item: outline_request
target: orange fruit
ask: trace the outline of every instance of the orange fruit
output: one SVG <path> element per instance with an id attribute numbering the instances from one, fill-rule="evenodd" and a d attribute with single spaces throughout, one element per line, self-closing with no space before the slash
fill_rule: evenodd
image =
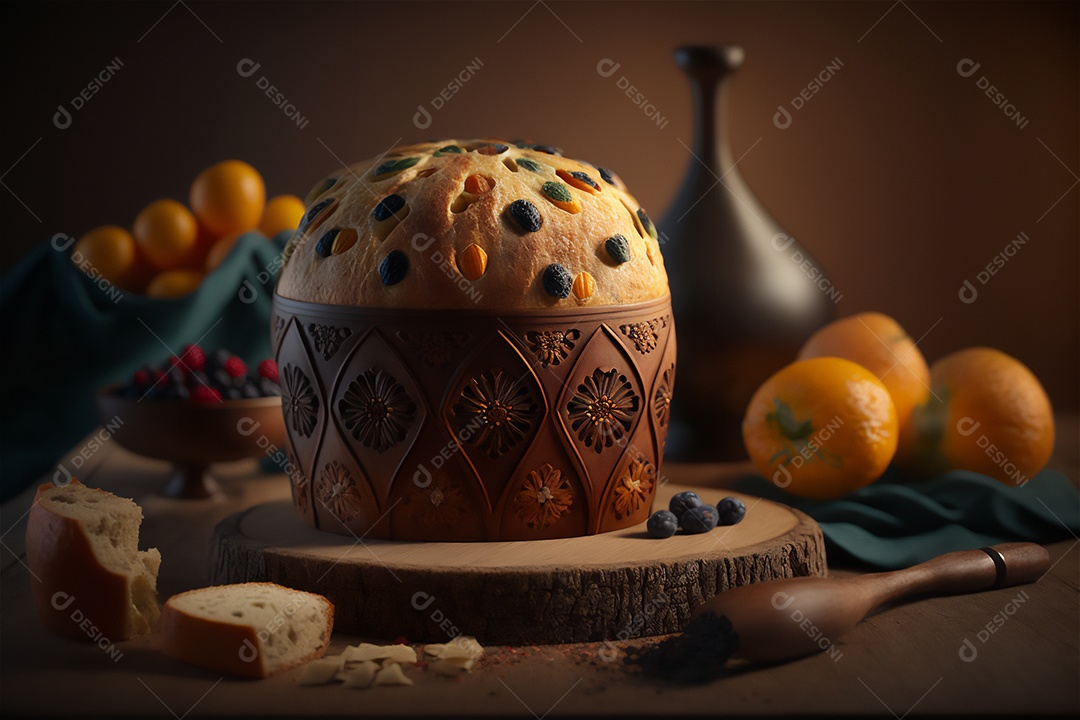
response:
<path id="1" fill-rule="evenodd" d="M 840 497 L 872 482 L 882 474 L 894 456 L 897 446 L 897 420 L 895 407 L 886 387 L 871 371 L 849 360 L 832 357 L 824 357 L 797 361 L 781 369 L 762 384 L 750 401 L 742 425 L 744 443 L 750 458 L 759 472 L 778 486 L 798 496 L 822 500 Z"/>
<path id="2" fill-rule="evenodd" d="M 953 468 L 982 473 L 1009 485 L 1023 484 L 1046 465 L 1053 450 L 1055 429 L 1051 403 L 1039 380 L 1022 362 L 1000 351 L 984 347 L 974 347 L 956 352 L 935 362 L 931 368 L 932 395 L 926 404 L 916 408 L 913 416 L 916 438 L 912 452 L 903 459 L 904 464 L 926 472 L 941 472 Z"/>
<path id="3" fill-rule="evenodd" d="M 94 271 L 109 282 L 120 287 L 126 287 L 135 272 L 137 264 L 137 250 L 134 239 L 128 231 L 112 224 L 95 228 L 80 237 L 75 245 L 71 260 L 88 274 Z"/>
<path id="4" fill-rule="evenodd" d="M 910 417 L 914 408 L 925 403 L 930 396 L 930 372 L 925 359 L 913 340 L 898 322 L 889 316 L 875 312 L 865 312 L 837 320 L 821 328 L 808 339 L 799 352 L 799 359 L 830 356 L 839 357 L 853 361 L 873 372 L 887 388 L 896 408 L 899 430 L 899 447 L 901 451 L 912 444 L 915 439 Z"/>
<path id="5" fill-rule="evenodd" d="M 198 225 L 195 218 L 189 210 L 180 203 L 170 199 L 161 199 L 148 204 L 136 217 L 133 227 L 133 236 L 139 248 L 154 267 L 160 270 L 175 269 L 187 262 L 195 247 L 198 233 Z"/>
<path id="6" fill-rule="evenodd" d="M 207 255 L 205 265 L 207 273 L 217 268 L 233 248 L 240 234 L 233 234 L 220 239 L 215 242 L 210 249 Z"/>
<path id="7" fill-rule="evenodd" d="M 301 219 L 306 209 L 304 204 L 298 197 L 290 195 L 279 195 L 268 201 L 258 225 L 258 230 L 268 238 L 272 239 L 279 233 L 286 230 L 295 230 L 298 226 Z"/>
<path id="8" fill-rule="evenodd" d="M 190 294 L 200 285 L 203 277 L 202 273 L 189 270 L 169 270 L 160 273 L 153 278 L 147 286 L 145 294 L 150 297 L 163 298 L 174 298 Z"/>
<path id="9" fill-rule="evenodd" d="M 195 179 L 191 187 L 189 201 L 192 208 L 199 219 L 208 229 L 219 236 L 256 229 L 263 214 L 265 202 L 265 187 L 262 177 L 250 164 L 237 160 L 226 160 L 203 170 Z"/>

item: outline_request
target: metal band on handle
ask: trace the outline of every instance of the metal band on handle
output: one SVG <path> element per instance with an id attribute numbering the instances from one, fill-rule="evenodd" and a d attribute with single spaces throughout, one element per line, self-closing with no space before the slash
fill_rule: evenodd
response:
<path id="1" fill-rule="evenodd" d="M 1006 562 L 1003 556 L 997 549 L 988 546 L 979 549 L 988 555 L 994 562 L 996 569 L 996 577 L 994 582 L 989 589 L 997 589 L 1003 587 L 1006 578 L 1007 568 Z"/>

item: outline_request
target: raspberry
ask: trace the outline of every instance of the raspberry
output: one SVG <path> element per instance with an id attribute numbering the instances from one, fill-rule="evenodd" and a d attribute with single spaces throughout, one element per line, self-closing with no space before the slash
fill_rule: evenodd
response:
<path id="1" fill-rule="evenodd" d="M 133 384 L 137 387 L 142 387 L 147 385 L 150 380 L 150 374 L 145 370 L 137 370 L 133 376 Z"/>
<path id="2" fill-rule="evenodd" d="M 152 369 L 150 372 L 150 382 L 155 385 L 159 383 L 165 376 L 165 372 L 159 369 Z"/>
<path id="3" fill-rule="evenodd" d="M 245 363 L 237 356 L 231 357 L 224 363 L 223 368 L 228 375 L 232 378 L 237 378 L 242 377 L 248 372 Z"/>
<path id="4" fill-rule="evenodd" d="M 192 390 L 190 394 L 190 399 L 195 402 L 202 403 L 215 403 L 222 402 L 222 397 L 220 391 L 201 385 Z"/>
<path id="5" fill-rule="evenodd" d="M 258 364 L 258 375 L 273 382 L 279 382 L 279 373 L 277 363 L 272 359 L 265 359 Z"/>
<path id="6" fill-rule="evenodd" d="M 206 355 L 202 348 L 194 344 L 189 344 L 184 349 L 181 357 L 186 367 L 190 371 L 202 371 L 205 369 Z"/>

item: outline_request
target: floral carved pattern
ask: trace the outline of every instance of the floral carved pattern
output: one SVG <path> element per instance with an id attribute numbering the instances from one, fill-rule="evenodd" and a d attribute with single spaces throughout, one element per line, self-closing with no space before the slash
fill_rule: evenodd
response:
<path id="1" fill-rule="evenodd" d="M 399 332 L 398 337 L 405 342 L 423 363 L 429 367 L 436 368 L 443 368 L 449 365 L 457 356 L 460 350 L 466 345 L 471 337 L 466 333 L 417 333 Z"/>
<path id="2" fill-rule="evenodd" d="M 287 464 L 284 469 L 286 474 L 290 481 L 294 502 L 301 512 L 306 514 L 308 509 L 308 479 L 301 468 L 297 459 L 291 451 L 286 451 Z"/>
<path id="3" fill-rule="evenodd" d="M 518 518 L 530 528 L 545 528 L 553 524 L 569 509 L 573 502 L 573 494 L 568 481 L 562 477 L 561 471 L 546 463 L 537 470 L 531 471 L 526 477 L 520 490 L 515 497 L 513 505 Z"/>
<path id="4" fill-rule="evenodd" d="M 357 440 L 381 453 L 402 441 L 407 435 L 416 411 L 416 406 L 400 383 L 391 375 L 378 366 L 364 372 L 350 383 L 344 395 L 338 402 L 338 409 L 342 422 Z"/>
<path id="5" fill-rule="evenodd" d="M 627 338 L 631 340 L 639 353 L 647 354 L 656 348 L 659 338 L 659 329 L 667 326 L 667 317 L 663 316 L 651 320 L 621 325 L 620 329 Z"/>
<path id="6" fill-rule="evenodd" d="M 564 331 L 527 331 L 524 336 L 529 345 L 530 350 L 535 354 L 544 367 L 556 366 L 566 359 L 580 336 L 580 331 L 574 328 Z"/>
<path id="7" fill-rule="evenodd" d="M 343 342 L 353 333 L 349 327 L 337 327 L 330 325 L 311 323 L 307 327 L 316 350 L 328 361 L 339 350 Z"/>
<path id="8" fill-rule="evenodd" d="M 324 467 L 319 477 L 316 487 L 316 494 L 321 504 L 343 523 L 357 515 L 362 510 L 362 499 L 354 480 L 346 467 L 337 461 L 332 461 Z"/>
<path id="9" fill-rule="evenodd" d="M 421 523 L 427 527 L 452 527 L 458 524 L 463 517 L 463 508 L 465 501 L 465 497 L 459 486 L 442 476 L 435 476 L 426 487 L 416 487 L 418 497 L 411 500 L 410 505 L 414 500 L 418 505 L 418 515 Z"/>
<path id="10" fill-rule="evenodd" d="M 655 468 L 641 456 L 632 462 L 625 473 L 620 477 L 614 491 L 614 508 L 617 517 L 622 518 L 629 517 L 638 511 L 651 495 L 654 482 Z"/>
<path id="11" fill-rule="evenodd" d="M 530 428 L 538 407 L 524 383 L 527 376 L 512 378 L 500 369 L 491 369 L 472 379 L 463 389 L 459 400 L 454 406 L 454 414 L 465 424 L 461 434 L 469 442 L 479 447 L 494 460 L 511 449 L 521 441 Z"/>
<path id="12" fill-rule="evenodd" d="M 606 371 L 598 367 L 590 376 L 585 377 L 567 406 L 572 429 L 586 446 L 593 448 L 598 454 L 621 438 L 628 432 L 639 409 L 639 399 L 625 375 L 620 374 L 616 368 Z"/>
<path id="13" fill-rule="evenodd" d="M 670 416 L 670 407 L 675 366 L 672 363 L 663 373 L 653 398 L 653 413 L 660 427 L 665 429 L 668 424 Z"/>
<path id="14" fill-rule="evenodd" d="M 309 379 L 300 368 L 288 363 L 281 372 L 283 407 L 287 424 L 294 431 L 305 437 L 311 437 L 317 422 L 320 405 L 320 401 Z"/>

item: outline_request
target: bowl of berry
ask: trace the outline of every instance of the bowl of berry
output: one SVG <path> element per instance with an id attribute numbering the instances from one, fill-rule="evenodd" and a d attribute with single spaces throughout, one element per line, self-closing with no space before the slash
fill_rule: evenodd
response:
<path id="1" fill-rule="evenodd" d="M 209 471 L 210 465 L 253 457 L 277 455 L 285 440 L 285 430 L 277 368 L 275 360 L 265 359 L 252 368 L 241 358 L 224 349 L 205 351 L 196 345 L 188 345 L 179 356 L 172 356 L 159 365 L 148 365 L 136 371 L 128 381 L 105 386 L 97 394 L 97 408 L 102 421 L 118 427 L 113 436 L 122 447 L 141 455 L 170 462 L 174 466 L 163 495 L 175 498 L 206 498 L 217 493 L 217 484 Z"/>

